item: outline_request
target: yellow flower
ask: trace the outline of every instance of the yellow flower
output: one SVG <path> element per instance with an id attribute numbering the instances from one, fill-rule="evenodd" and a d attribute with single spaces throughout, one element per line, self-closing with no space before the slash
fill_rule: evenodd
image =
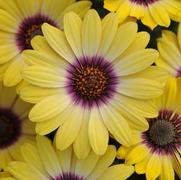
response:
<path id="1" fill-rule="evenodd" d="M 62 150 L 73 144 L 76 153 L 78 157 L 85 157 L 89 152 L 91 148 L 98 154 L 104 154 L 107 148 L 109 132 L 121 143 L 127 146 L 131 145 L 131 128 L 138 131 L 144 131 L 148 128 L 148 124 L 143 117 L 153 117 L 158 115 L 150 99 L 161 95 L 163 88 L 160 81 L 163 81 L 167 75 L 157 67 L 149 66 L 158 58 L 158 51 L 151 49 L 145 49 L 149 39 L 149 35 L 145 32 L 137 33 L 137 25 L 133 22 L 126 23 L 118 27 L 118 19 L 116 15 L 111 13 L 104 18 L 102 22 L 95 10 L 89 10 L 83 21 L 73 12 L 66 14 L 64 18 L 64 32 L 50 25 L 46 24 L 42 25 L 42 30 L 45 37 L 38 36 L 33 39 L 32 45 L 35 50 L 28 50 L 23 53 L 25 60 L 29 66 L 25 68 L 22 74 L 26 81 L 30 84 L 22 89 L 20 93 L 22 98 L 27 101 L 36 104 L 31 111 L 29 116 L 32 121 L 37 123 L 36 128 L 37 133 L 44 135 L 58 128 L 56 135 L 56 146 Z"/>
<path id="2" fill-rule="evenodd" d="M 20 160 L 22 159 L 19 148 L 20 148 L 21 144 L 25 142 L 33 142 L 34 138 L 35 132 L 34 124 L 30 121 L 29 122 L 28 115 L 29 111 L 32 106 L 32 105 L 21 100 L 16 94 L 16 90 L 14 88 L 10 88 L 4 87 L 1 83 L 0 85 L 0 171 L 5 169 L 8 163 L 13 160 Z"/>
<path id="3" fill-rule="evenodd" d="M 164 30 L 162 33 L 162 37 L 158 39 L 158 44 L 157 44 L 159 52 L 160 52 L 160 57 L 156 62 L 157 66 L 163 68 L 169 72 L 172 76 L 176 77 L 180 77 L 181 75 L 181 24 L 180 22 L 177 35 L 174 33 L 170 31 Z"/>
<path id="4" fill-rule="evenodd" d="M 72 147 L 70 147 L 64 151 L 60 151 L 53 147 L 50 141 L 47 137 L 41 136 L 37 136 L 37 145 L 27 144 L 29 143 L 23 145 L 21 151 L 22 149 L 22 155 L 25 161 L 16 161 L 10 163 L 7 169 L 16 179 L 36 180 L 46 180 L 51 179 L 56 180 L 60 180 L 64 179 L 69 180 L 103 180 L 123 180 L 129 177 L 133 173 L 134 169 L 132 166 L 123 165 L 123 164 L 119 165 L 115 165 L 111 166 L 111 165 L 115 158 L 116 154 L 116 147 L 109 145 L 106 152 L 103 156 L 99 156 L 91 152 L 86 159 L 78 160 L 72 150 Z"/>
<path id="5" fill-rule="evenodd" d="M 181 80 L 180 78 L 176 80 L 171 78 L 168 82 L 165 88 L 165 93 L 161 97 L 156 99 L 155 103 L 157 106 L 157 110 L 159 114 L 156 118 L 151 118 L 147 119 L 149 123 L 149 128 L 146 132 L 140 133 L 134 133 L 133 137 L 135 145 L 128 148 L 123 146 L 119 148 L 118 153 L 118 158 L 125 158 L 126 164 L 135 164 L 135 170 L 138 174 L 142 174 L 146 173 L 147 180 L 154 180 L 158 178 L 158 177 L 162 180 L 174 180 L 174 170 L 178 175 L 181 179 L 181 116 L 181 94 L 180 96 L 181 88 Z"/>
<path id="6" fill-rule="evenodd" d="M 171 19 L 175 21 L 181 21 L 181 4 L 180 0 L 104 0 L 104 7 L 109 10 L 113 12 L 117 12 L 119 16 L 120 21 L 123 22 L 128 16 L 135 17 L 141 20 L 142 23 L 148 26 L 152 29 L 154 29 L 157 25 L 164 26 L 168 27 L 170 25 Z"/>
<path id="7" fill-rule="evenodd" d="M 75 2 L 75 0 L 22 0 L 8 0 L 4 1 L 0 1 L 0 47 L 0 79 L 3 80 L 6 86 L 13 86 L 18 84 L 22 80 L 21 73 L 22 68 L 25 66 L 23 59 L 21 55 L 23 50 L 28 49 L 33 49 L 30 42 L 33 37 L 42 33 L 41 29 L 41 25 L 45 22 L 60 28 L 63 28 L 62 23 L 63 17 L 66 12 L 73 11 L 77 12 L 82 18 L 85 13 L 91 6 L 91 2 L 87 1 Z"/>

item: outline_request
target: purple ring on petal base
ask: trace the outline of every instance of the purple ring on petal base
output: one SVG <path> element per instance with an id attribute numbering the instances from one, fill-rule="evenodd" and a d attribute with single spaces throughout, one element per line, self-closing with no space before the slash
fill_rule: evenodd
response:
<path id="1" fill-rule="evenodd" d="M 52 179 L 55 180 L 86 180 L 84 178 L 72 173 L 73 172 L 70 172 L 66 173 L 62 173 L 61 175 L 54 178 Z"/>
<path id="2" fill-rule="evenodd" d="M 74 63 L 70 64 L 69 65 L 67 69 L 67 81 L 66 86 L 68 95 L 70 95 L 74 103 L 79 104 L 83 107 L 90 108 L 94 107 L 95 106 L 101 106 L 102 104 L 106 104 L 109 100 L 113 98 L 114 94 L 115 94 L 118 83 L 118 79 L 111 63 L 105 60 L 103 57 L 94 56 L 92 57 L 84 57 L 77 59 Z"/>
<path id="3" fill-rule="evenodd" d="M 169 110 L 163 110 L 159 112 L 159 116 L 156 118 L 148 119 L 149 125 L 150 126 L 149 130 L 143 133 L 142 132 L 143 143 L 147 145 L 152 152 L 155 152 L 159 154 L 173 154 L 177 149 L 181 148 L 181 116 L 173 111 Z"/>
<path id="4" fill-rule="evenodd" d="M 0 149 L 3 149 L 8 147 L 15 143 L 20 138 L 22 131 L 22 125 L 21 121 L 17 115 L 9 109 L 6 109 L 0 108 Z"/>
<path id="5" fill-rule="evenodd" d="M 130 1 L 139 5 L 148 6 L 148 5 L 156 2 L 160 0 L 130 0 Z"/>
<path id="6" fill-rule="evenodd" d="M 43 35 L 41 28 L 41 25 L 45 22 L 57 27 L 56 22 L 53 21 L 53 20 L 46 16 L 39 14 L 37 15 L 36 15 L 25 18 L 19 26 L 18 32 L 17 32 L 15 37 L 16 39 L 16 43 L 18 48 L 20 52 L 26 49 L 32 49 L 31 42 L 32 38 L 37 35 Z"/>

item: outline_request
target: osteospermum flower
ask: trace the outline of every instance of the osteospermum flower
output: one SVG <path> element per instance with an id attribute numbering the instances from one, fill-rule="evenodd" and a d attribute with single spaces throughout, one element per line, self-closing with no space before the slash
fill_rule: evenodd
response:
<path id="1" fill-rule="evenodd" d="M 128 17 L 134 17 L 141 20 L 142 23 L 148 26 L 152 29 L 158 25 L 167 27 L 170 25 L 171 19 L 175 21 L 181 21 L 181 2 L 178 0 L 104 0 L 104 7 L 109 10 L 113 12 L 117 12 L 119 16 L 121 22 L 122 22 Z"/>
<path id="2" fill-rule="evenodd" d="M 16 179 L 27 180 L 31 180 L 35 179 L 40 180 L 46 180 L 50 179 L 55 180 L 112 180 L 123 180 L 130 176 L 133 173 L 134 169 L 132 166 L 120 165 L 115 165 L 111 166 L 111 165 L 115 158 L 116 154 L 116 148 L 113 146 L 109 146 L 106 152 L 103 156 L 99 156 L 94 153 L 95 152 L 91 152 L 86 159 L 78 160 L 72 150 L 72 147 L 69 147 L 67 150 L 63 151 L 58 150 L 52 146 L 51 142 L 46 137 L 42 136 L 37 136 L 37 143 L 35 147 L 31 144 L 24 144 L 22 147 L 22 154 L 24 161 L 22 162 L 18 161 L 10 163 L 9 167 L 7 169 Z"/>
<path id="3" fill-rule="evenodd" d="M 28 0 L 24 1 L 20 0 L 7 0 L 0 2 L 0 37 L 1 41 L 0 46 L 0 79 L 3 79 L 5 86 L 13 86 L 18 84 L 22 79 L 21 74 L 21 70 L 24 66 L 24 62 L 21 55 L 22 51 L 26 49 L 32 49 L 30 41 L 34 36 L 42 34 L 41 25 L 45 22 L 57 27 L 63 28 L 62 24 L 63 16 L 66 12 L 71 11 L 77 12 L 82 17 L 91 6 L 91 2 L 87 1 L 75 2 L 75 0 Z"/>
<path id="4" fill-rule="evenodd" d="M 0 171 L 4 169 L 10 161 L 15 160 L 20 160 L 22 159 L 19 148 L 20 148 L 21 144 L 25 142 L 33 142 L 35 131 L 34 125 L 28 118 L 28 114 L 31 107 L 31 105 L 21 100 L 20 99 L 16 94 L 16 90 L 13 88 L 7 88 L 0 84 Z"/>
<path id="5" fill-rule="evenodd" d="M 45 38 L 39 36 L 32 41 L 35 51 L 31 50 L 24 52 L 24 56 L 25 60 L 30 66 L 23 71 L 23 76 L 30 85 L 24 88 L 20 93 L 23 99 L 36 104 L 31 111 L 29 117 L 33 122 L 37 122 L 36 130 L 41 136 L 59 128 L 56 134 L 56 141 L 57 147 L 63 150 L 73 143 L 74 149 L 78 157 L 86 156 L 89 152 L 91 146 L 97 154 L 102 154 L 106 151 L 109 137 L 108 131 L 121 143 L 128 146 L 132 143 L 131 136 L 131 128 L 138 131 L 147 129 L 148 125 L 143 116 L 152 117 L 157 115 L 150 99 L 162 94 L 162 86 L 157 77 L 162 78 L 166 75 L 159 69 L 150 66 L 158 56 L 158 51 L 151 49 L 144 49 L 149 40 L 148 34 L 144 32 L 137 33 L 137 25 L 133 21 L 122 25 L 118 28 L 118 20 L 116 14 L 109 14 L 101 21 L 96 11 L 90 10 L 85 16 L 83 21 L 74 13 L 68 13 L 64 19 L 64 32 L 48 24 L 44 24 L 42 28 Z"/>
<path id="6" fill-rule="evenodd" d="M 180 77 L 181 75 L 181 24 L 179 24 L 179 26 L 177 36 L 175 33 L 166 30 L 162 32 L 162 37 L 158 39 L 158 49 L 160 53 L 160 57 L 156 62 L 157 66 L 163 68 L 169 72 L 172 76 L 176 77 Z"/>
<path id="7" fill-rule="evenodd" d="M 178 175 L 181 179 L 181 116 L 181 98 L 180 94 L 181 88 L 181 79 L 177 79 L 177 85 L 175 79 L 171 79 L 167 84 L 164 95 L 154 101 L 157 105 L 159 114 L 156 118 L 151 118 L 147 119 L 149 123 L 149 129 L 145 132 L 132 136 L 137 142 L 134 146 L 127 148 L 123 146 L 119 148 L 118 155 L 119 158 L 125 158 L 127 164 L 135 164 L 135 171 L 139 174 L 146 173 L 147 180 L 153 180 L 158 177 L 162 180 L 174 180 L 174 170 Z"/>

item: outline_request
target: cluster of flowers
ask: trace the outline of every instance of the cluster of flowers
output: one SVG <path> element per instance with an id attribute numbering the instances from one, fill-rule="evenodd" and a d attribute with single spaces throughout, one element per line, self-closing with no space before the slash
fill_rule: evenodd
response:
<path id="1" fill-rule="evenodd" d="M 181 0 L 104 0 L 104 8 L 110 11 L 102 20 L 96 10 L 91 9 L 92 2 L 88 0 L 0 0 L 0 7 L 0 153 L 0 179 L 10 180 L 124 180 L 134 173 L 145 174 L 147 180 L 174 180 L 176 176 L 181 179 L 181 77 L 181 25 L 179 25 L 177 34 L 164 29 L 161 36 L 157 41 L 157 49 L 147 48 L 151 36 L 146 31 L 138 31 L 137 18 L 152 30 L 158 25 L 168 27 L 171 20 L 181 22 Z M 111 146 L 110 138 L 118 142 L 120 147 L 115 147 L 114 142 Z M 119 162 L 116 158 L 125 160 Z"/>

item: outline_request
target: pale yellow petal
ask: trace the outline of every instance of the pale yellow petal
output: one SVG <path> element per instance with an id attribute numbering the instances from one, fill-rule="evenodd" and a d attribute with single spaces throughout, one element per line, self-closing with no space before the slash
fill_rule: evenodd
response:
<path id="1" fill-rule="evenodd" d="M 107 149 L 107 150 L 104 155 L 100 157 L 95 167 L 91 173 L 88 177 L 88 178 L 93 179 L 95 179 L 103 173 L 104 173 L 105 170 L 111 165 L 115 158 L 116 154 L 116 148 L 114 146 L 110 145 L 109 145 Z"/>
<path id="2" fill-rule="evenodd" d="M 114 64 L 114 68 L 116 72 L 116 74 L 120 76 L 124 76 L 136 73 L 143 70 L 147 68 L 152 64 L 154 63 L 154 62 L 157 58 L 159 54 L 158 51 L 151 49 L 145 49 L 138 51 L 127 56 L 126 56 L 119 60 L 120 61 Z"/>
<path id="3" fill-rule="evenodd" d="M 64 31 L 67 39 L 69 43 L 77 58 L 79 58 L 83 56 L 82 47 L 81 31 L 82 27 L 82 22 L 79 16 L 72 12 L 67 14 L 64 17 Z"/>
<path id="4" fill-rule="evenodd" d="M 133 166 L 128 166 L 121 164 L 119 165 L 115 165 L 108 168 L 97 180 L 123 180 L 127 179 L 134 171 L 134 170 Z"/>
<path id="5" fill-rule="evenodd" d="M 54 150 L 50 140 L 46 137 L 42 136 L 37 136 L 37 145 L 39 154 L 42 162 L 45 168 L 49 175 L 52 175 L 50 176 L 55 177 L 60 174 L 62 170 L 61 169 L 57 156 L 55 150 Z"/>
<path id="6" fill-rule="evenodd" d="M 154 98 L 160 96 L 163 92 L 163 88 L 161 85 L 161 84 L 154 80 L 141 78 L 137 78 L 121 77 L 121 81 L 117 90 L 120 94 L 123 94 L 130 97 L 141 99 L 149 99 Z"/>
<path id="7" fill-rule="evenodd" d="M 98 14 L 95 10 L 89 10 L 87 14 L 85 15 L 82 26 L 82 45 L 84 56 L 95 56 L 97 53 L 100 43 L 101 39 L 101 35 L 102 29 L 101 22 L 100 18 Z M 94 27 L 96 28 L 93 28 Z"/>
<path id="8" fill-rule="evenodd" d="M 69 104 L 71 102 L 67 100 L 67 97 L 64 93 L 64 96 L 62 91 L 62 94 L 53 95 L 48 97 L 47 97 L 34 106 L 31 111 L 29 115 L 30 120 L 34 122 L 38 122 L 45 121 L 49 119 L 54 117 L 63 111 Z"/>
<path id="9" fill-rule="evenodd" d="M 96 154 L 101 155 L 103 155 L 107 149 L 108 143 L 109 138 L 108 131 L 103 122 L 103 120 L 100 113 L 98 108 L 97 107 L 93 109 L 91 109 L 88 131 L 90 143 L 92 148 Z"/>
<path id="10" fill-rule="evenodd" d="M 83 118 L 83 110 L 81 107 L 81 106 L 72 105 L 68 110 L 63 113 L 61 118 L 64 119 L 64 123 L 63 124 L 58 130 L 56 133 L 56 140 L 55 138 L 56 145 L 58 149 L 63 150 L 70 146 L 75 140 L 78 134 L 79 133 Z"/>
<path id="11" fill-rule="evenodd" d="M 127 49 L 130 44 L 132 43 L 136 36 L 137 30 L 137 24 L 133 22 L 127 22 L 129 23 L 125 23 L 119 26 L 117 33 L 115 36 L 109 49 L 105 56 L 105 59 L 112 61 L 120 55 L 123 51 Z"/>
<path id="12" fill-rule="evenodd" d="M 91 151 L 87 158 L 79 160 L 77 159 L 75 167 L 75 174 L 77 174 L 81 176 L 86 177 L 90 174 L 95 167 L 99 159 L 99 156 L 97 155 L 92 151 Z"/>
<path id="13" fill-rule="evenodd" d="M 77 136 L 73 145 L 73 148 L 76 155 L 79 159 L 83 159 L 83 158 L 87 157 L 87 156 L 89 153 L 91 149 L 90 142 L 89 143 L 88 128 L 89 120 L 90 116 L 90 112 L 87 110 L 84 111 L 84 112 L 82 124 L 79 132 Z"/>
<path id="14" fill-rule="evenodd" d="M 67 61 L 71 63 L 75 58 L 75 56 L 68 43 L 64 33 L 60 30 L 46 23 L 42 25 L 42 30 L 45 37 L 48 43 L 51 47 L 53 49 L 61 56 L 67 60 Z"/>
<path id="15" fill-rule="evenodd" d="M 111 44 L 116 34 L 118 26 L 118 19 L 117 15 L 113 13 L 110 13 L 104 17 L 102 21 L 102 36 L 100 45 L 98 53 L 98 55 L 103 56 L 105 55 Z"/>

